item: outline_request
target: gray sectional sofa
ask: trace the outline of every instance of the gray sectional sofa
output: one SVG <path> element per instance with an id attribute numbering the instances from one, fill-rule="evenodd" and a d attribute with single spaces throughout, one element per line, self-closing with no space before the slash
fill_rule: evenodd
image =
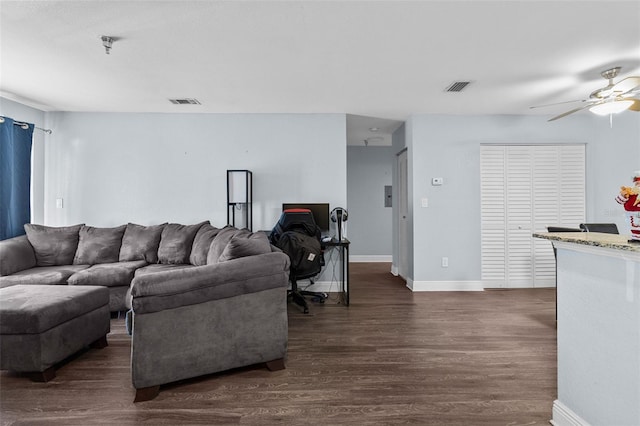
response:
<path id="1" fill-rule="evenodd" d="M 157 272 L 210 265 L 248 255 L 271 252 L 271 247 L 266 236 L 259 233 L 253 234 L 246 230 L 239 230 L 230 226 L 220 229 L 213 227 L 208 221 L 192 225 L 170 223 L 148 226 L 129 224 L 111 228 L 97 228 L 82 224 L 64 227 L 53 227 L 31 224 L 25 225 L 26 235 L 0 242 L 0 288 L 20 284 L 61 285 L 98 285 L 109 288 L 111 312 L 128 310 L 126 296 L 135 277 Z M 233 246 L 228 244 L 234 238 Z"/>
<path id="2" fill-rule="evenodd" d="M 287 292 L 290 258 L 270 244 L 266 235 L 228 226 L 221 229 L 213 227 L 208 221 L 192 225 L 168 223 L 151 226 L 132 224 L 111 228 L 97 228 L 81 224 L 67 227 L 49 227 L 31 224 L 25 225 L 26 235 L 0 242 L 0 288 L 19 284 L 103 286 L 109 289 L 109 310 L 114 311 L 133 310 L 133 323 L 131 365 L 133 385 L 137 389 L 136 402 L 156 397 L 161 384 L 238 367 L 265 362 L 271 370 L 283 368 L 287 345 Z"/>

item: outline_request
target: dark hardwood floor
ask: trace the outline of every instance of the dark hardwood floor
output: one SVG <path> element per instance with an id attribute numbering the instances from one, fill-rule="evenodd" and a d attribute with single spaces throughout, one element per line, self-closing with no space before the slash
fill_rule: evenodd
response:
<path id="1" fill-rule="evenodd" d="M 556 397 L 556 368 L 555 291 L 550 289 L 505 290 L 478 292 L 411 293 L 403 281 L 389 274 L 390 264 L 351 264 L 351 306 L 343 307 L 334 296 L 324 305 L 311 304 L 310 314 L 304 316 L 295 305 L 289 305 L 289 352 L 285 370 L 270 373 L 264 366 L 254 366 L 211 375 L 164 386 L 156 400 L 135 404 L 129 369 L 130 342 L 121 319 L 113 319 L 108 348 L 86 350 L 65 363 L 57 370 L 55 379 L 47 383 L 37 383 L 5 371 L 0 374 L 0 416 L 2 425 L 130 425 L 134 424 L 317 425 L 548 425 L 553 401 Z"/>

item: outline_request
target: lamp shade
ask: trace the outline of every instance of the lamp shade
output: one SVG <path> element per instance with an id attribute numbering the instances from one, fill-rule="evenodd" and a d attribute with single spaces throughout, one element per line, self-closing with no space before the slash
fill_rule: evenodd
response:
<path id="1" fill-rule="evenodd" d="M 620 100 L 614 100 L 596 104 L 589 108 L 590 111 L 598 115 L 607 115 L 612 114 L 619 113 L 629 108 L 634 102 L 633 100 L 626 100 L 622 99 Z"/>
<path id="2" fill-rule="evenodd" d="M 251 189 L 248 181 L 250 172 L 246 170 L 228 170 L 228 203 L 247 203 L 248 199 L 251 195 L 250 193 Z"/>

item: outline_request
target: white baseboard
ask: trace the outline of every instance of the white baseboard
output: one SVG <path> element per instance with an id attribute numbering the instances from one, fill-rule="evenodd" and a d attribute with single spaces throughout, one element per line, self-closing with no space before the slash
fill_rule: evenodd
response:
<path id="1" fill-rule="evenodd" d="M 484 291 L 483 286 L 481 281 L 414 281 L 410 279 L 407 279 L 407 287 L 415 292 L 422 291 Z"/>
<path id="2" fill-rule="evenodd" d="M 406 281 L 406 286 L 413 291 L 417 292 L 428 291 L 483 291 L 482 281 L 414 281 L 409 278 Z M 301 289 L 306 289 L 310 291 L 329 292 L 338 292 L 340 288 L 340 283 L 335 281 L 317 281 L 312 285 L 308 286 L 308 280 L 302 280 L 298 282 L 298 287 Z"/>
<path id="3" fill-rule="evenodd" d="M 574 412 L 558 400 L 555 400 L 553 404 L 552 415 L 552 420 L 549 422 L 554 426 L 590 426 L 590 424 L 579 416 Z"/>
<path id="4" fill-rule="evenodd" d="M 413 279 L 410 278 L 406 278 L 406 287 L 413 291 Z"/>
<path id="5" fill-rule="evenodd" d="M 397 276 L 399 275 L 398 268 L 395 264 L 392 264 L 391 267 L 391 274 L 395 276 Z"/>
<path id="6" fill-rule="evenodd" d="M 551 279 L 539 279 L 535 280 L 535 282 L 530 279 L 522 280 L 503 280 L 484 280 L 482 281 L 484 289 L 503 289 L 510 288 L 508 289 L 525 288 L 555 288 L 555 278 Z"/>
<path id="7" fill-rule="evenodd" d="M 350 255 L 349 258 L 350 263 L 364 263 L 371 262 L 375 263 L 382 262 L 392 262 L 392 255 Z"/>
<path id="8" fill-rule="evenodd" d="M 313 285 L 309 285 L 309 282 L 306 280 L 299 280 L 298 283 L 298 288 L 307 290 L 312 291 L 329 293 L 330 292 L 340 292 L 340 283 L 335 281 L 334 282 L 328 281 L 316 281 Z"/>

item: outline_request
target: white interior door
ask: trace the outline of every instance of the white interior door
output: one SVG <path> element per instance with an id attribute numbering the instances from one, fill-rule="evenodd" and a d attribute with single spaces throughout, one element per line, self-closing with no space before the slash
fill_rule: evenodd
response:
<path id="1" fill-rule="evenodd" d="M 406 280 L 408 275 L 408 246 L 409 242 L 408 235 L 408 166 L 407 151 L 403 150 L 397 157 L 398 165 L 397 169 L 398 171 L 398 239 L 398 274 Z"/>
<path id="2" fill-rule="evenodd" d="M 547 287 L 555 285 L 555 261 L 550 241 L 533 239 L 532 233 L 546 231 L 546 227 L 554 225 L 576 227 L 585 218 L 585 145 L 513 145 L 509 146 L 483 145 L 481 149 L 481 214 L 482 278 L 484 287 Z"/>

